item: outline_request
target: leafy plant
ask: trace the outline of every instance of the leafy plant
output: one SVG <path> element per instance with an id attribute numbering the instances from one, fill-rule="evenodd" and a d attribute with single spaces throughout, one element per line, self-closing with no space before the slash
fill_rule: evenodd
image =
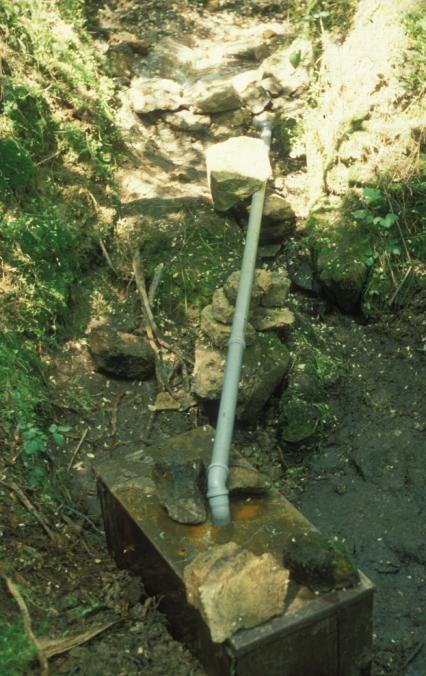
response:
<path id="1" fill-rule="evenodd" d="M 324 29 L 330 31 L 336 30 L 341 34 L 346 34 L 350 27 L 352 18 L 357 7 L 357 2 L 354 0 L 341 0 L 337 3 L 332 0 L 308 0 L 302 17 L 300 14 L 305 3 L 298 3 L 294 11 L 297 12 L 297 17 L 299 22 L 308 26 L 309 33 L 316 36 Z"/>
<path id="2" fill-rule="evenodd" d="M 42 482 L 45 477 L 45 470 L 43 460 L 43 456 L 46 454 L 49 443 L 53 443 L 58 446 L 62 446 L 64 442 L 63 432 L 69 431 L 71 427 L 53 424 L 49 426 L 47 433 L 43 432 L 36 424 L 23 422 L 19 427 L 22 436 L 23 444 L 23 464 L 29 472 L 28 479 L 29 484 L 32 485 Z"/>
<path id="3" fill-rule="evenodd" d="M 418 12 L 410 12 L 405 19 L 405 25 L 409 38 L 409 47 L 402 60 L 404 68 L 401 69 L 401 79 L 408 94 L 415 95 L 420 95 L 424 94 L 426 83 L 426 25 L 424 13 Z"/>

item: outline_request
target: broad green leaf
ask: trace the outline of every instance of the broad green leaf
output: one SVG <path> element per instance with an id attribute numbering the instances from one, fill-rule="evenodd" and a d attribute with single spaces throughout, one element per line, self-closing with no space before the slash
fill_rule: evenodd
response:
<path id="1" fill-rule="evenodd" d="M 381 191 L 377 190 L 378 189 L 368 188 L 368 187 L 363 189 L 363 194 L 367 201 L 372 202 L 376 202 L 381 201 L 383 197 Z"/>
<path id="2" fill-rule="evenodd" d="M 302 54 L 300 49 L 291 54 L 289 58 L 291 65 L 295 68 L 297 68 L 301 61 L 301 56 Z"/>
<path id="3" fill-rule="evenodd" d="M 36 438 L 36 439 L 29 440 L 25 443 L 24 448 L 24 452 L 28 455 L 32 455 L 36 453 L 37 453 L 45 448 L 44 441 Z"/>
<path id="4" fill-rule="evenodd" d="M 357 210 L 352 212 L 352 216 L 357 220 L 365 220 L 365 218 L 369 215 L 367 211 L 365 210 Z"/>
<path id="5" fill-rule="evenodd" d="M 382 219 L 382 226 L 387 229 L 388 229 L 399 220 L 397 215 L 393 213 L 388 213 L 385 218 Z"/>

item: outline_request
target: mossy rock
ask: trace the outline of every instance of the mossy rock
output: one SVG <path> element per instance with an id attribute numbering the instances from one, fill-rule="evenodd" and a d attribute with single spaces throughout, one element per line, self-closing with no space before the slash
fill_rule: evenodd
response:
<path id="1" fill-rule="evenodd" d="M 279 433 L 283 442 L 294 444 L 298 444 L 312 442 L 320 429 L 322 416 L 320 408 L 314 404 L 301 400 L 289 400 L 285 394 L 280 403 L 281 414 L 279 416 Z"/>
<path id="2" fill-rule="evenodd" d="M 338 306 L 343 312 L 351 312 L 358 307 L 368 277 L 367 252 L 370 248 L 368 236 L 357 223 L 349 220 L 342 215 L 326 211 L 312 215 L 306 224 L 318 279 L 326 293 Z"/>
<path id="3" fill-rule="evenodd" d="M 354 562 L 346 546 L 335 537 L 326 536 L 316 531 L 308 531 L 301 534 L 297 534 L 289 539 L 284 548 L 283 561 L 285 566 L 290 569 L 292 575 L 297 582 L 318 591 L 324 591 L 354 587 L 359 581 L 359 574 Z"/>

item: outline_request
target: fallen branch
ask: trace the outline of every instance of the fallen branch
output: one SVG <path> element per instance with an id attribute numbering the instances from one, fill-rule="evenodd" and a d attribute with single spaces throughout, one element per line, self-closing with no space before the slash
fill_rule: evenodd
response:
<path id="1" fill-rule="evenodd" d="M 413 267 L 411 264 L 407 269 L 401 281 L 398 286 L 395 290 L 392 296 L 389 301 L 389 306 L 392 306 L 400 292 L 406 281 L 411 273 Z"/>
<path id="2" fill-rule="evenodd" d="M 23 620 L 25 634 L 28 640 L 33 643 L 36 649 L 40 667 L 41 676 L 48 676 L 49 670 L 46 652 L 38 639 L 33 632 L 32 627 L 31 619 L 28 608 L 19 590 L 13 581 L 6 574 L 1 574 L 9 591 L 14 598 L 21 612 Z"/>
<path id="3" fill-rule="evenodd" d="M 36 509 L 19 486 L 13 481 L 7 482 L 3 480 L 0 480 L 0 484 L 1 484 L 16 494 L 18 498 L 23 505 L 29 512 L 33 514 L 46 533 L 54 544 L 57 545 L 59 544 L 59 539 L 55 533 L 50 529 L 45 519 Z"/>
<path id="4" fill-rule="evenodd" d="M 142 303 L 142 310 L 146 324 L 146 331 L 149 339 L 156 342 L 156 335 L 157 329 L 146 288 L 145 278 L 144 277 L 141 266 L 140 252 L 138 248 L 135 248 L 133 252 L 132 265 L 137 288 L 141 297 Z M 158 347 L 156 344 L 156 351 L 158 351 Z"/>
<path id="5" fill-rule="evenodd" d="M 77 445 L 73 453 L 69 463 L 68 466 L 68 471 L 70 471 L 71 470 L 75 460 L 83 445 L 88 433 L 90 429 L 91 428 L 86 428 L 83 432 Z"/>
<path id="6" fill-rule="evenodd" d="M 50 639 L 44 638 L 38 639 L 39 646 L 41 647 L 46 657 L 49 658 L 59 654 L 61 654 L 87 642 L 96 636 L 105 631 L 122 620 L 123 618 L 118 619 L 92 628 L 81 634 L 61 639 Z"/>
<path id="7" fill-rule="evenodd" d="M 175 354 L 183 360 L 185 360 L 192 365 L 194 364 L 193 360 L 179 350 L 175 348 L 160 334 L 153 315 L 149 297 L 147 293 L 145 279 L 141 267 L 140 254 L 139 249 L 135 248 L 133 252 L 132 264 L 136 285 L 142 300 L 142 310 L 146 325 L 144 328 L 150 343 L 156 354 L 159 354 L 159 346 L 160 346 Z"/>
<path id="8" fill-rule="evenodd" d="M 100 247 L 109 267 L 114 273 L 116 275 L 118 274 L 113 264 L 107 249 L 102 239 L 102 238 L 99 237 L 99 243 Z"/>

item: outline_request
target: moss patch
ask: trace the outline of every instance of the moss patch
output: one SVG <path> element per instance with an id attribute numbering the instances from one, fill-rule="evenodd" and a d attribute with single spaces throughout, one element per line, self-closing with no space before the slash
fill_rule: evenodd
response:
<path id="1" fill-rule="evenodd" d="M 151 231 L 146 243 L 142 249 L 142 257 L 148 277 L 151 277 L 156 266 L 164 262 L 165 267 L 157 298 L 158 308 L 168 317 L 183 323 L 193 320 L 201 309 L 210 302 L 213 292 L 222 285 L 231 272 L 240 267 L 243 245 L 243 235 L 240 229 L 231 219 L 220 216 L 208 207 L 199 206 L 197 210 L 192 207 L 183 207 L 173 213 L 167 212 L 165 228 L 161 229 L 161 223 L 157 222 L 155 231 Z M 172 215 L 174 227 L 170 229 L 170 222 Z M 144 213 L 145 220 L 148 214 Z"/>
<path id="2" fill-rule="evenodd" d="M 359 575 L 356 567 L 345 545 L 338 538 L 326 536 L 314 531 L 310 531 L 290 538 L 285 547 L 284 556 L 284 565 L 290 569 L 296 581 L 318 591 L 324 591 L 351 587 L 359 582 Z"/>
<path id="3" fill-rule="evenodd" d="M 321 211 L 313 214 L 308 221 L 307 226 L 309 241 L 314 254 L 314 259 L 319 280 L 328 294 L 343 311 L 350 311 L 356 308 L 359 302 L 367 279 L 368 271 L 367 257 L 369 249 L 369 237 L 360 224 L 355 222 L 342 213 L 333 213 L 329 211 Z"/>

